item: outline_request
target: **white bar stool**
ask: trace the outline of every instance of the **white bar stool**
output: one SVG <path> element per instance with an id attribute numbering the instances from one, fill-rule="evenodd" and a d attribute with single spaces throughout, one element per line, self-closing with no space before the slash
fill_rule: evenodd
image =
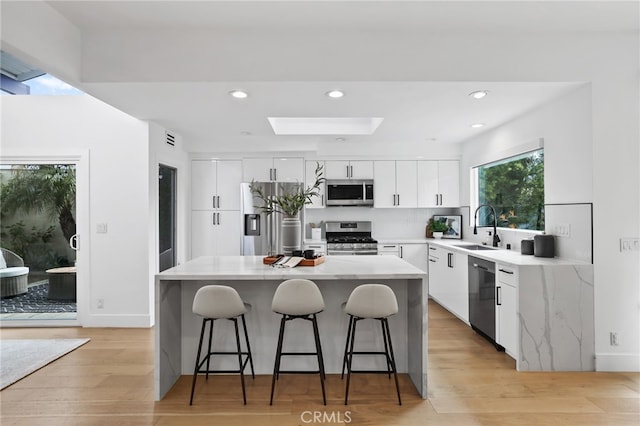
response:
<path id="1" fill-rule="evenodd" d="M 402 405 L 393 350 L 388 322 L 388 317 L 398 312 L 398 306 L 396 296 L 391 288 L 382 284 L 364 284 L 355 288 L 350 295 L 345 306 L 345 311 L 350 317 L 343 361 L 342 378 L 344 374 L 344 367 L 347 367 L 347 379 L 345 395 L 345 405 L 348 405 L 348 398 L 351 373 L 375 373 L 391 375 L 393 372 L 399 405 Z M 357 322 L 364 319 L 374 319 L 380 321 L 381 325 L 385 351 L 373 352 L 354 351 L 355 334 Z M 385 355 L 387 366 L 387 370 L 352 370 L 352 364 L 353 355 Z"/>
<path id="2" fill-rule="evenodd" d="M 231 287 L 219 285 L 207 285 L 198 290 L 194 298 L 192 309 L 193 313 L 203 317 L 197 355 L 194 370 L 190 400 L 190 405 L 192 405 L 197 377 L 198 373 L 205 373 L 207 381 L 209 373 L 240 373 L 244 405 L 246 405 L 246 395 L 244 377 L 244 370 L 248 361 L 250 364 L 252 377 L 255 378 L 253 363 L 245 319 L 246 307 L 236 290 Z M 213 324 L 216 319 L 226 319 L 234 322 L 237 351 L 216 352 L 212 351 Z M 212 355 L 237 355 L 239 366 L 238 370 L 210 370 L 210 359 Z M 208 351 L 204 357 L 200 359 L 206 323 L 210 323 L 209 332 Z M 238 326 L 238 317 L 242 318 L 242 323 L 247 350 L 242 352 Z M 243 363 L 242 355 L 246 356 Z M 206 368 L 202 368 L 206 361 Z"/>
<path id="3" fill-rule="evenodd" d="M 326 398 L 324 382 L 325 378 L 325 371 L 316 315 L 324 310 L 325 306 L 321 292 L 314 282 L 306 279 L 292 279 L 282 282 L 277 288 L 272 301 L 272 311 L 282 315 L 271 387 L 270 405 L 272 405 L 276 381 L 281 373 L 286 374 L 319 374 L 320 378 L 324 405 L 326 405 Z M 316 352 L 282 352 L 283 341 L 286 323 L 297 318 L 312 322 Z M 280 369 L 281 360 L 282 356 L 313 356 L 317 356 L 319 369 L 310 371 L 284 371 Z"/>

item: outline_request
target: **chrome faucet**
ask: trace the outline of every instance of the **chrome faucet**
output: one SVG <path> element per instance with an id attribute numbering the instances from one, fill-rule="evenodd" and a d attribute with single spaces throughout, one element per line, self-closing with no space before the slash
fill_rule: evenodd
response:
<path id="1" fill-rule="evenodd" d="M 497 233 L 497 215 L 494 207 L 488 204 L 481 204 L 476 208 L 474 215 L 474 227 L 473 234 L 477 234 L 477 214 L 481 207 L 489 207 L 492 211 L 494 219 L 493 230 L 493 247 L 498 247 L 498 243 L 501 241 Z"/>

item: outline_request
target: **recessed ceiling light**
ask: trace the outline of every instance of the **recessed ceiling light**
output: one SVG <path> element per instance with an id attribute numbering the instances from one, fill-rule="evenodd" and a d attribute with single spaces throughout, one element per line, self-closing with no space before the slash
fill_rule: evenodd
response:
<path id="1" fill-rule="evenodd" d="M 248 97 L 248 93 L 240 90 L 234 90 L 228 93 L 235 98 L 239 99 L 243 99 Z"/>
<path id="2" fill-rule="evenodd" d="M 342 137 L 338 137 L 334 139 L 338 142 L 344 142 L 346 139 Z"/>
<path id="3" fill-rule="evenodd" d="M 467 95 L 475 99 L 481 99 L 488 95 L 488 91 L 482 90 L 478 91 L 475 91 Z"/>
<path id="4" fill-rule="evenodd" d="M 327 91 L 326 95 L 331 98 L 340 98 L 344 96 L 344 92 L 343 92 L 339 90 L 333 90 L 328 92 Z"/>
<path id="5" fill-rule="evenodd" d="M 244 136 L 248 136 L 252 134 L 250 131 L 241 131 L 240 134 Z"/>
<path id="6" fill-rule="evenodd" d="M 483 123 L 475 123 L 470 126 L 473 128 L 480 128 L 486 125 Z"/>

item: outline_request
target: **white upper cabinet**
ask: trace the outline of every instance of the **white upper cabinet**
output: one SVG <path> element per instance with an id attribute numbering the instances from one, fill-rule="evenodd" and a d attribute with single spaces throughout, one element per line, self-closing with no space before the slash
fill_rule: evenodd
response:
<path id="1" fill-rule="evenodd" d="M 324 161 L 309 160 L 305 162 L 305 186 L 309 187 L 315 183 L 316 175 L 315 173 L 317 165 L 324 166 Z M 305 206 L 306 209 L 313 208 L 325 208 L 325 186 L 324 181 L 320 186 L 318 191 L 320 195 L 317 197 L 312 197 L 312 203 Z"/>
<path id="2" fill-rule="evenodd" d="M 373 161 L 367 160 L 358 160 L 354 161 L 344 160 L 333 160 L 325 162 L 325 179 L 374 179 L 374 170 Z"/>
<path id="3" fill-rule="evenodd" d="M 459 207 L 460 203 L 459 196 L 459 162 L 455 160 L 447 160 L 437 161 L 417 161 L 417 207 Z"/>
<path id="4" fill-rule="evenodd" d="M 243 182 L 249 182 L 253 181 L 260 182 L 268 182 L 272 181 L 285 182 L 304 182 L 304 162 L 303 158 L 246 158 L 242 160 L 243 170 Z"/>
<path id="5" fill-rule="evenodd" d="M 192 210 L 240 210 L 240 189 L 242 165 L 240 160 L 193 160 L 191 163 L 191 202 Z"/>
<path id="6" fill-rule="evenodd" d="M 385 208 L 413 208 L 417 207 L 417 166 L 416 161 L 375 161 L 374 166 L 374 207 Z"/>

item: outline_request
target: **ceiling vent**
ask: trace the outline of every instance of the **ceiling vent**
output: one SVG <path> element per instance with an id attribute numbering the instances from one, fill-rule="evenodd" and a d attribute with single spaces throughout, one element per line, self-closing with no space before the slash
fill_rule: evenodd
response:
<path id="1" fill-rule="evenodd" d="M 171 146 L 175 146 L 175 136 L 172 134 L 166 131 L 165 130 L 166 142 L 167 144 Z"/>

